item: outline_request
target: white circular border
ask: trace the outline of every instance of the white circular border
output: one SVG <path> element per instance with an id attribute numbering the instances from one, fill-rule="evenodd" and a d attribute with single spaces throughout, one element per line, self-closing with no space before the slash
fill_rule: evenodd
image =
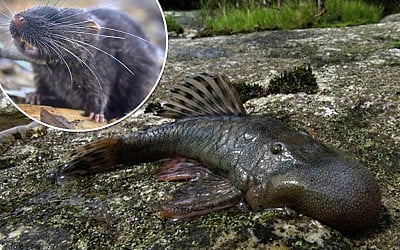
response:
<path id="1" fill-rule="evenodd" d="M 154 0 L 157 4 L 164 24 L 165 40 L 164 60 L 158 77 L 152 88 L 147 95 L 139 105 L 130 112 L 121 118 L 111 123 L 106 125 L 84 130 L 66 129 L 50 125 L 39 120 L 33 117 L 20 108 L 9 96 L 6 92 L 2 85 L 0 83 L 0 88 L 5 96 L 11 104 L 27 117 L 32 120 L 44 126 L 60 131 L 66 132 L 81 133 L 97 131 L 99 130 L 108 128 L 117 124 L 123 121 L 130 116 L 134 115 L 147 101 L 151 96 L 159 84 L 164 71 L 167 60 L 169 44 L 167 26 L 166 22 L 165 15 L 158 0 Z"/>

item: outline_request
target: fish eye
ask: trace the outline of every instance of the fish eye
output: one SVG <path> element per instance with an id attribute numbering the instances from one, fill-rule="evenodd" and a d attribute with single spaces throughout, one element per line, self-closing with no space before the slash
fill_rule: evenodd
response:
<path id="1" fill-rule="evenodd" d="M 271 152 L 274 154 L 278 154 L 282 152 L 284 148 L 283 144 L 279 142 L 275 142 L 272 146 L 271 148 Z"/>

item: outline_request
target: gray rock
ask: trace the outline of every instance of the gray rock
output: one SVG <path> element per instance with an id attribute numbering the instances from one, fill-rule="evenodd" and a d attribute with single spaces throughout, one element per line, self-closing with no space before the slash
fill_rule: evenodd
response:
<path id="1" fill-rule="evenodd" d="M 363 163 L 374 172 L 381 188 L 383 205 L 382 210 L 376 222 L 364 231 L 347 234 L 343 234 L 290 210 L 268 210 L 258 213 L 247 211 L 244 205 L 191 220 L 173 221 L 162 219 L 156 211 L 166 194 L 180 184 L 155 182 L 153 176 L 157 170 L 157 164 L 141 164 L 137 166 L 126 166 L 118 171 L 70 180 L 57 184 L 49 177 L 69 157 L 65 154 L 72 148 L 103 137 L 128 134 L 132 131 L 166 121 L 142 112 L 113 127 L 101 131 L 82 134 L 66 133 L 50 130 L 45 137 L 30 141 L 17 141 L 10 150 L 0 157 L 0 206 L 1 210 L 0 237 L 0 247 L 5 249 L 56 248 L 100 249 L 115 248 L 177 249 L 200 248 L 231 249 L 261 249 L 272 247 L 303 249 L 400 249 L 400 157 L 399 153 L 400 141 L 400 93 L 398 85 L 400 77 L 400 61 L 398 52 L 391 48 L 390 41 L 398 39 L 399 23 L 389 23 L 346 28 L 281 31 L 272 31 L 241 35 L 196 39 L 179 39 L 170 41 L 168 62 L 160 84 L 149 102 L 154 102 L 163 99 L 167 90 L 180 83 L 183 77 L 199 72 L 224 73 L 233 81 L 242 81 L 267 85 L 269 79 L 283 70 L 310 63 L 316 75 L 320 91 L 314 95 L 303 94 L 275 95 L 248 101 L 245 105 L 249 112 L 269 115 L 280 119 L 290 126 L 312 130 L 320 140 L 343 149 Z M 207 51 L 208 48 L 216 48 L 220 51 L 229 51 L 223 56 L 182 56 L 181 51 Z"/>
<path id="2" fill-rule="evenodd" d="M 16 108 L 13 106 L 12 105 L 10 101 L 1 90 L 0 92 L 0 115 L 12 113 L 18 112 Z"/>
<path id="3" fill-rule="evenodd" d="M 382 23 L 393 22 L 400 22 L 400 13 L 396 13 L 398 14 L 394 14 L 386 16 L 382 19 L 381 20 L 380 22 Z"/>

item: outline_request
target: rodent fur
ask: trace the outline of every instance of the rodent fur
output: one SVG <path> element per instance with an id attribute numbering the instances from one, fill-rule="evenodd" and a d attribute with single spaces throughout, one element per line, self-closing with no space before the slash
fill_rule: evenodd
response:
<path id="1" fill-rule="evenodd" d="M 97 9 L 86 11 L 82 9 L 66 8 L 57 8 L 46 6 L 37 6 L 16 14 L 10 25 L 10 30 L 16 45 L 21 52 L 32 58 L 46 61 L 46 65 L 33 64 L 37 93 L 30 101 L 52 106 L 52 102 L 46 104 L 44 96 L 53 95 L 66 106 L 71 108 L 82 109 L 94 119 L 102 121 L 103 114 L 106 119 L 119 118 L 132 110 L 144 100 L 156 82 L 161 68 L 155 58 L 155 49 L 145 38 L 143 31 L 129 16 L 118 11 L 109 9 Z"/>

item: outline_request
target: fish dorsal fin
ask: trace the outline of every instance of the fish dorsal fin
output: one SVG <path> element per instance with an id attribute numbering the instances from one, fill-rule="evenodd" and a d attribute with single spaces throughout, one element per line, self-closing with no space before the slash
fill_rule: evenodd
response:
<path id="1" fill-rule="evenodd" d="M 184 83 L 171 91 L 172 92 L 170 100 L 163 106 L 164 110 L 159 114 L 162 116 L 175 119 L 205 116 L 242 116 L 247 114 L 236 90 L 226 76 L 220 75 L 213 76 L 203 73 L 196 76 L 187 78 Z"/>

